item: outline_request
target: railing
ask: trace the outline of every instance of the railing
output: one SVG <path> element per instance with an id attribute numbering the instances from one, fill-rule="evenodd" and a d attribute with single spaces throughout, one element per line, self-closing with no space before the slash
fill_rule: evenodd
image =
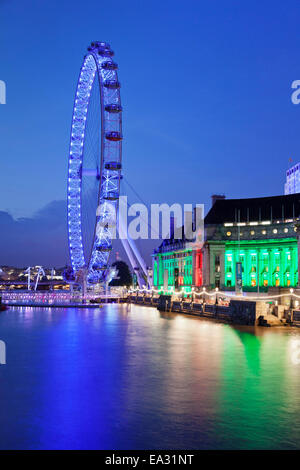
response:
<path id="1" fill-rule="evenodd" d="M 3 303 L 10 304 L 50 304 L 48 305 L 57 304 L 64 304 L 62 305 L 81 303 L 89 303 L 94 300 L 104 302 L 120 300 L 121 296 L 114 292 L 108 294 L 100 292 L 101 293 L 87 293 L 84 300 L 80 292 L 72 291 L 56 291 L 1 291 L 0 294 Z"/>
<path id="2" fill-rule="evenodd" d="M 216 305 L 210 304 L 205 304 L 205 310 L 203 310 L 207 313 L 211 313 L 214 314 L 216 311 Z"/>
<path id="3" fill-rule="evenodd" d="M 293 309 L 292 318 L 292 322 L 295 323 L 300 323 L 300 311 L 294 310 Z"/>
<path id="4" fill-rule="evenodd" d="M 18 302 L 26 304 L 27 303 L 43 303 L 47 304 L 58 303 L 69 303 L 71 300 L 71 293 L 62 291 L 44 291 L 36 292 L 38 291 L 18 292 L 13 291 L 11 292 L 5 292 L 5 291 L 0 294 L 2 298 L 3 303 L 18 303 Z"/>
<path id="5" fill-rule="evenodd" d="M 219 317 L 225 320 L 231 320 L 232 312 L 230 306 L 219 305 L 213 304 L 208 304 L 189 301 L 175 300 L 171 300 L 166 307 L 161 310 L 166 311 L 191 314 L 196 315 L 200 315 L 218 318 Z M 127 297 L 127 301 L 140 305 L 145 305 L 158 307 L 160 310 L 161 308 L 159 304 L 159 297 L 158 297 L 130 295 Z"/>

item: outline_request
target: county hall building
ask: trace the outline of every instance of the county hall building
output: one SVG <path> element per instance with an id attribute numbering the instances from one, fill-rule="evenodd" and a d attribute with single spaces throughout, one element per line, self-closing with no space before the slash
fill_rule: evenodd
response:
<path id="1" fill-rule="evenodd" d="M 171 235 L 170 239 L 165 239 L 153 255 L 153 281 L 155 287 L 162 289 L 167 285 L 170 292 L 177 288 L 184 288 L 185 292 L 190 292 L 192 288 L 205 287 L 212 290 L 217 287 L 221 290 L 234 290 L 236 283 L 236 265 L 240 262 L 243 291 L 267 291 L 269 287 L 296 287 L 298 282 L 299 246 L 298 228 L 300 212 L 300 193 L 290 195 L 247 199 L 227 199 L 223 196 L 213 196 L 213 204 L 204 221 L 205 231 L 205 238 L 202 248 L 193 249 L 190 242 L 184 238 L 176 239 Z"/>

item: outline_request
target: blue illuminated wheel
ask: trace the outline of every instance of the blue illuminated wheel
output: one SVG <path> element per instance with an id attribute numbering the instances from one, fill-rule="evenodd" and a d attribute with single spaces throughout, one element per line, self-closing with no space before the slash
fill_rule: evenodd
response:
<path id="1" fill-rule="evenodd" d="M 80 72 L 76 92 L 73 113 L 70 143 L 68 175 L 68 237 L 71 262 L 75 275 L 85 271 L 88 283 L 98 283 L 105 279 L 109 257 L 116 228 L 116 218 L 120 189 L 122 146 L 122 110 L 120 96 L 120 85 L 117 74 L 117 64 L 112 60 L 113 52 L 108 44 L 103 42 L 92 42 L 84 59 Z"/>

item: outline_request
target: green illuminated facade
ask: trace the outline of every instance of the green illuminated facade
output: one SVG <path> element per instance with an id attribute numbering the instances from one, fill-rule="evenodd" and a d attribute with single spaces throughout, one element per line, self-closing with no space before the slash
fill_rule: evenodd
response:
<path id="1" fill-rule="evenodd" d="M 247 291 L 267 290 L 271 288 L 298 287 L 299 239 L 298 229 L 300 210 L 300 199 L 298 193 L 293 195 L 262 198 L 231 200 L 227 200 L 223 197 L 216 200 L 205 219 L 206 240 L 203 248 L 204 254 L 204 285 L 210 288 L 218 287 L 222 290 L 233 290 L 236 286 L 236 271 L 238 262 L 242 263 L 242 290 Z"/>
<path id="2" fill-rule="evenodd" d="M 167 278 L 168 291 L 174 291 L 175 287 L 184 288 L 184 292 L 190 292 L 193 284 L 193 253 L 191 249 L 183 249 L 182 246 L 176 250 L 176 244 L 172 246 L 173 250 L 167 251 L 162 250 L 162 251 L 155 253 L 153 264 L 153 283 L 155 287 L 163 289 L 164 285 L 164 279 Z"/>
<path id="3" fill-rule="evenodd" d="M 236 262 L 242 262 L 242 282 L 244 287 L 254 287 L 258 286 L 265 287 L 293 287 L 297 286 L 298 280 L 298 255 L 297 240 L 293 238 L 289 238 L 282 240 L 251 240 L 240 243 L 234 241 L 225 243 L 225 264 L 224 268 L 225 274 L 225 287 L 235 286 L 235 272 Z"/>

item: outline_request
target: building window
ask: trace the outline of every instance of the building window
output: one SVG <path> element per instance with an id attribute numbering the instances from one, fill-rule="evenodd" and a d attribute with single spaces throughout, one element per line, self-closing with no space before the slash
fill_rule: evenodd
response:
<path id="1" fill-rule="evenodd" d="M 288 233 L 288 228 L 284 228 L 284 232 L 287 233 Z"/>
<path id="2" fill-rule="evenodd" d="M 277 229 L 273 229 L 273 233 L 275 234 L 279 231 Z"/>
<path id="3" fill-rule="evenodd" d="M 253 235 L 255 234 L 255 231 L 253 230 L 251 230 L 250 234 Z"/>
<path id="4" fill-rule="evenodd" d="M 262 234 L 265 235 L 266 234 L 266 230 L 262 230 Z"/>
<path id="5" fill-rule="evenodd" d="M 231 236 L 231 232 L 229 231 L 228 230 L 226 234 L 229 238 Z"/>

